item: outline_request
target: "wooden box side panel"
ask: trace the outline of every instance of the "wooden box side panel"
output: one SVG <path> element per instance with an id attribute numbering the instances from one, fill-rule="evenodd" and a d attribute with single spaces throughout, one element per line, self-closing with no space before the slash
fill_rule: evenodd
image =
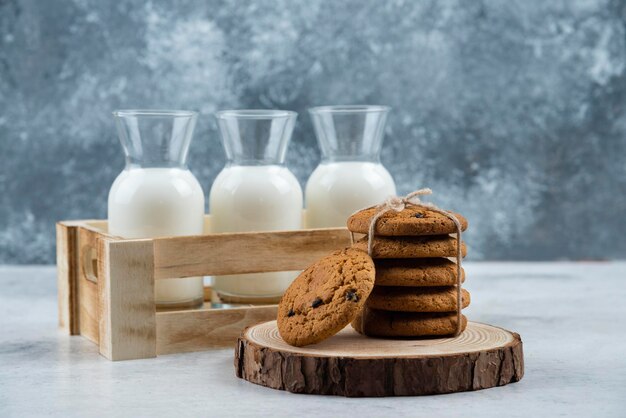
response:
<path id="1" fill-rule="evenodd" d="M 80 334 L 97 344 L 99 341 L 99 302 L 97 269 L 94 264 L 95 260 L 99 260 L 102 256 L 97 253 L 98 245 L 99 233 L 79 226 L 78 233 L 77 250 L 75 254 L 76 259 L 77 271 L 78 318 Z"/>
<path id="2" fill-rule="evenodd" d="M 85 227 L 85 221 L 69 221 L 57 223 L 57 274 L 59 317 L 59 325 L 73 335 L 82 335 L 96 344 L 99 342 L 99 300 L 97 280 L 97 268 L 94 263 L 103 256 L 97 254 L 98 242 L 101 235 L 98 231 Z"/>
<path id="3" fill-rule="evenodd" d="M 87 226 L 87 221 L 69 221 L 57 223 L 57 274 L 59 317 L 59 325 L 73 335 L 82 335 L 93 342 L 99 343 L 99 300 L 97 262 L 104 256 L 98 253 L 98 240 L 103 236 L 100 232 Z"/>
<path id="4" fill-rule="evenodd" d="M 184 352 L 201 351 L 214 348 L 228 348 L 234 346 L 243 329 L 258 323 L 274 320 L 277 314 L 277 305 L 227 309 L 214 309 L 190 311 L 162 312 L 157 313 L 157 337 L 156 350 L 158 355 Z"/>
<path id="5" fill-rule="evenodd" d="M 222 275 L 278 271 L 302 270 L 319 258 L 333 251 L 350 245 L 350 234 L 345 228 L 328 229 L 225 234 L 218 234 L 188 237 L 159 238 L 154 240 L 155 274 L 156 279 L 210 275 Z"/>

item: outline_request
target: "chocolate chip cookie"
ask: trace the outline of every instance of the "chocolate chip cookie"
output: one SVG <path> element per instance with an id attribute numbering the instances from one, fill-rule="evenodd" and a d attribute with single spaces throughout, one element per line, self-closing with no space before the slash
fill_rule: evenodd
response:
<path id="1" fill-rule="evenodd" d="M 375 259 L 376 277 L 375 284 L 378 286 L 409 286 L 413 287 L 428 286 L 445 286 L 456 285 L 457 281 L 457 267 L 455 263 L 445 258 L 424 258 L 420 259 Z M 461 268 L 461 282 L 464 282 L 465 277 L 464 270 Z"/>
<path id="2" fill-rule="evenodd" d="M 456 287 L 452 286 L 438 287 L 401 287 L 375 286 L 366 303 L 367 307 L 378 310 L 412 312 L 455 312 L 457 303 L 457 292 Z M 462 300 L 462 308 L 466 308 L 470 303 L 470 293 L 466 290 L 461 288 Z"/>
<path id="3" fill-rule="evenodd" d="M 456 238 L 448 235 L 427 237 L 419 236 L 405 236 L 389 238 L 382 236 L 374 236 L 372 258 L 422 258 L 445 257 L 456 257 Z M 364 237 L 355 243 L 352 247 L 363 251 L 367 251 L 367 237 Z M 466 248 L 465 243 L 462 243 L 462 255 L 466 256 Z"/>
<path id="4" fill-rule="evenodd" d="M 412 206 L 408 206 L 400 212 L 391 210 L 383 214 L 377 221 L 374 235 L 389 236 L 424 235 L 443 235 L 457 232 L 456 227 L 453 221 L 444 215 L 434 211 L 419 207 Z M 364 209 L 354 214 L 348 219 L 347 224 L 348 229 L 353 232 L 367 234 L 369 230 L 371 219 L 378 209 L 374 208 Z M 453 213 L 459 221 L 463 231 L 467 228 L 468 224 L 467 220 L 460 214 Z"/>
<path id="5" fill-rule="evenodd" d="M 296 346 L 301 346 L 317 343 L 337 333 L 353 320 L 361 310 L 374 285 L 375 271 L 373 260 L 364 252 L 349 248 L 332 253 L 316 262 L 301 273 L 288 288 L 279 303 L 277 320 L 279 333 L 286 343 Z"/>
<path id="6" fill-rule="evenodd" d="M 366 307 L 355 319 L 351 325 L 358 332 L 367 336 L 380 337 L 412 337 L 445 336 L 452 335 L 456 332 L 457 316 L 455 313 L 422 313 L 382 311 L 369 308 Z M 461 314 L 461 329 L 464 330 L 467 325 L 467 318 Z"/>

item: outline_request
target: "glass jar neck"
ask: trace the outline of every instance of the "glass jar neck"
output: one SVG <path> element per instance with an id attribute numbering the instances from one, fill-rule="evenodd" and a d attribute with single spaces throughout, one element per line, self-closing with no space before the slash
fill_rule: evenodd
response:
<path id="1" fill-rule="evenodd" d="M 125 155 L 127 169 L 138 168 L 179 168 L 186 169 L 186 161 L 197 117 L 197 112 L 170 110 L 121 110 L 113 112 L 119 136 Z"/>
<path id="2" fill-rule="evenodd" d="M 295 124 L 297 114 L 294 112 L 278 110 L 229 110 L 218 112 L 216 116 L 223 146 L 227 157 L 227 166 L 239 165 L 246 166 L 283 165 L 285 160 L 286 152 Z"/>
<path id="3" fill-rule="evenodd" d="M 309 109 L 317 139 L 321 150 L 323 162 L 359 161 L 366 162 L 379 162 L 387 114 L 389 107 L 364 105 L 362 106 L 323 106 Z"/>

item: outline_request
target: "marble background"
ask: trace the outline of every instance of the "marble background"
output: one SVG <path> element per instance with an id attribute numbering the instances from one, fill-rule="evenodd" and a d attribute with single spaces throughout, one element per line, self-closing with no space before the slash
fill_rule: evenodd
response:
<path id="1" fill-rule="evenodd" d="M 472 223 L 467 237 L 473 259 L 588 259 L 625 258 L 626 242 L 626 1 L 593 0 L 551 1 L 376 0 L 168 1 L 28 0 L 0 0 L 0 263 L 54 263 L 54 222 L 61 219 L 105 218 L 107 190 L 124 163 L 110 113 L 114 108 L 193 108 L 201 113 L 191 151 L 190 166 L 207 191 L 225 161 L 211 113 L 222 108 L 284 108 L 302 113 L 288 155 L 288 164 L 303 184 L 320 158 L 306 109 L 310 105 L 364 103 L 392 105 L 382 158 L 403 193 L 427 185 L 435 190 L 434 202 L 464 212 Z"/>

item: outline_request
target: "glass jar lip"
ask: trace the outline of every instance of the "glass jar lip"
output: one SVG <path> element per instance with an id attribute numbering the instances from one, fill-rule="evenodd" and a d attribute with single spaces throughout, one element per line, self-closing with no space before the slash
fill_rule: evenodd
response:
<path id="1" fill-rule="evenodd" d="M 308 109 L 309 113 L 315 114 L 324 113 L 369 113 L 384 112 L 388 112 L 391 108 L 390 106 L 378 105 L 329 105 L 327 106 L 320 106 L 312 107 Z"/>
<path id="2" fill-rule="evenodd" d="M 215 117 L 218 119 L 257 119 L 261 120 L 265 119 L 288 118 L 297 116 L 297 112 L 285 110 L 261 109 L 240 109 L 238 110 L 222 110 L 215 113 Z"/>
<path id="3" fill-rule="evenodd" d="M 167 109 L 119 109 L 112 112 L 114 116 L 119 117 L 133 117 L 137 116 L 148 117 L 194 117 L 198 115 L 198 112 L 194 111 L 187 110 Z"/>

